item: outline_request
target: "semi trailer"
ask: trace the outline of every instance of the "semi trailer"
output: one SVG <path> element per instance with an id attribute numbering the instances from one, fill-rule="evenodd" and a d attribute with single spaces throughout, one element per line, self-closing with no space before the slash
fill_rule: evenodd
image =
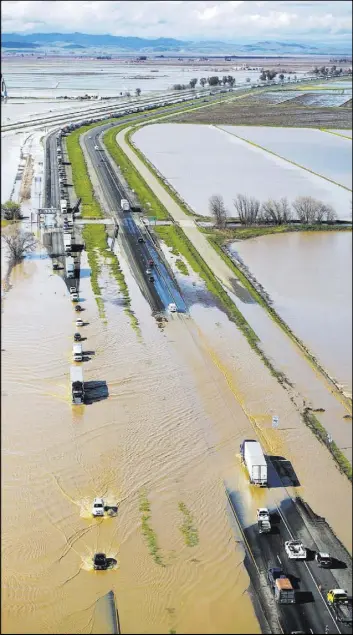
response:
<path id="1" fill-rule="evenodd" d="M 250 482 L 255 485 L 262 486 L 267 486 L 267 463 L 260 444 L 256 440 L 245 439 L 240 446 L 240 451 L 241 457 L 248 471 L 250 478 Z"/>
<path id="2" fill-rule="evenodd" d="M 70 369 L 71 388 L 72 400 L 72 404 L 79 405 L 84 403 L 84 398 L 85 394 L 84 389 L 83 372 L 81 367 L 72 366 Z"/>

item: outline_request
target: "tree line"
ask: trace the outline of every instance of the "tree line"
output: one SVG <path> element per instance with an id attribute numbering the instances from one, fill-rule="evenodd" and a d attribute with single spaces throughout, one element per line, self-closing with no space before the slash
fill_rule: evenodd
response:
<path id="1" fill-rule="evenodd" d="M 194 78 L 190 80 L 188 84 L 174 84 L 173 89 L 176 90 L 184 90 L 190 88 L 195 88 L 198 82 L 203 88 L 206 84 L 209 86 L 216 86 L 220 85 L 233 87 L 237 81 L 233 76 L 229 75 L 225 76 L 225 74 L 222 78 L 215 76 L 211 76 L 207 78 L 203 77 L 199 79 L 200 78 Z"/>
<path id="2" fill-rule="evenodd" d="M 232 200 L 239 220 L 242 225 L 266 224 L 281 225 L 285 224 L 296 218 L 303 224 L 319 224 L 325 221 L 333 224 L 337 218 L 337 214 L 332 206 L 310 196 L 302 196 L 298 197 L 290 204 L 285 196 L 279 200 L 269 199 L 262 203 L 257 199 L 240 193 Z M 211 214 L 215 220 L 215 226 L 220 229 L 225 228 L 227 221 L 227 210 L 222 196 L 217 194 L 210 197 L 209 202 L 209 207 Z"/>
<path id="3" fill-rule="evenodd" d="M 324 66 L 320 67 L 316 66 L 315 67 L 312 72 L 318 77 L 325 77 L 328 75 L 335 76 L 339 76 L 343 73 L 343 69 L 341 68 L 337 68 L 337 66 L 332 64 L 331 68 Z M 352 69 L 346 69 L 346 74 L 350 74 L 352 73 Z"/>

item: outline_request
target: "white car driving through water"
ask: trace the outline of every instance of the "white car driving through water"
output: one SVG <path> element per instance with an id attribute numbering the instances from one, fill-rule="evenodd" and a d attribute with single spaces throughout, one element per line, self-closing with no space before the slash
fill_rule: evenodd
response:
<path id="1" fill-rule="evenodd" d="M 104 502 L 102 498 L 96 498 L 94 499 L 92 509 L 92 515 L 95 517 L 100 517 L 104 516 Z"/>

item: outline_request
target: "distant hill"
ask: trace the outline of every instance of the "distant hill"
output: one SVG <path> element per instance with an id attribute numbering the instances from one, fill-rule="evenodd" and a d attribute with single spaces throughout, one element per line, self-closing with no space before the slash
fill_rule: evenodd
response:
<path id="1" fill-rule="evenodd" d="M 149 38 L 114 36 L 107 34 L 89 34 L 75 32 L 75 33 L 37 33 L 27 34 L 5 33 L 1 35 L 2 48 L 13 48 L 15 43 L 17 48 L 53 47 L 64 48 L 85 48 L 114 49 L 118 52 L 170 53 L 216 55 L 239 55 L 243 54 L 260 55 L 321 54 L 351 54 L 351 45 L 346 44 L 338 45 L 327 45 L 323 43 L 317 43 L 313 44 L 300 42 L 262 41 L 252 42 L 240 38 L 240 42 L 204 41 L 187 41 L 171 38 Z"/>
<path id="2" fill-rule="evenodd" d="M 31 42 L 15 41 L 6 41 L 6 45 L 2 42 L 1 41 L 1 46 L 5 46 L 7 48 L 26 49 L 24 48 L 30 49 L 37 48 L 41 45 Z"/>

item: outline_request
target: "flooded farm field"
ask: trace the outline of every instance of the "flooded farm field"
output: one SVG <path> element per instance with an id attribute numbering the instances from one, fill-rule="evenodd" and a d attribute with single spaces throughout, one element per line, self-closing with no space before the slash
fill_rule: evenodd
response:
<path id="1" fill-rule="evenodd" d="M 308 169 L 324 177 L 328 178 L 345 187 L 352 188 L 352 147 L 350 142 L 336 135 L 328 134 L 321 130 L 305 129 L 265 127 L 233 126 L 218 126 L 222 129 L 243 139 L 257 144 L 270 151 L 275 153 L 284 158 Z"/>
<path id="2" fill-rule="evenodd" d="M 338 107 L 344 105 L 348 100 L 352 98 L 352 93 L 346 93 L 345 95 L 343 91 L 331 92 L 327 90 L 323 93 L 311 91 L 305 94 L 301 93 L 301 95 L 294 98 L 292 103 L 293 105 L 312 106 L 319 106 Z M 344 94 L 337 94 L 337 92 L 341 92 Z"/>
<path id="3" fill-rule="evenodd" d="M 103 97 L 116 96 L 123 92 L 129 91 L 134 92 L 137 87 L 141 87 L 142 93 L 160 91 L 172 88 L 175 83 L 187 84 L 193 77 L 213 75 L 217 72 L 213 64 L 206 67 L 196 68 L 191 64 L 187 67 L 182 67 L 178 65 L 155 65 L 134 63 L 130 61 L 112 60 L 63 59 L 57 58 L 28 60 L 12 58 L 3 60 L 2 68 L 9 94 L 18 97 L 44 97 L 79 96 L 87 94 L 97 94 Z M 259 75 L 258 71 L 243 71 L 235 72 L 237 83 L 245 83 L 246 78 L 251 77 L 255 82 Z M 224 75 L 222 68 L 218 75 Z M 233 72 L 231 67 L 228 72 Z"/>
<path id="4" fill-rule="evenodd" d="M 269 294 L 278 313 L 314 354 L 320 362 L 344 389 L 348 394 L 352 391 L 352 232 L 307 232 L 264 236 L 245 241 L 240 241 L 230 244 L 231 251 L 237 253 L 253 274 L 261 283 Z"/>
<path id="5" fill-rule="evenodd" d="M 214 194 L 222 194 L 229 215 L 234 215 L 233 198 L 239 193 L 257 197 L 261 202 L 271 198 L 279 199 L 286 196 L 291 202 L 298 196 L 312 196 L 331 204 L 337 211 L 339 218 L 350 220 L 351 206 L 351 193 L 341 187 L 250 144 L 221 129 L 210 125 L 174 124 L 156 124 L 139 129 L 133 138 L 138 148 L 142 151 L 198 215 L 209 215 L 209 197 Z M 319 156 L 324 145 L 330 146 L 337 148 L 341 145 L 343 154 L 349 162 L 350 142 L 337 137 L 338 144 L 335 143 L 336 136 L 317 132 L 322 138 L 321 145 L 316 149 Z M 347 170 L 340 158 L 338 171 L 347 179 Z M 282 136 L 285 140 L 288 129 L 281 129 Z M 300 134 L 300 129 L 293 129 L 293 134 Z M 304 150 L 300 149 L 302 157 Z M 247 130 L 251 133 L 250 126 Z"/>

